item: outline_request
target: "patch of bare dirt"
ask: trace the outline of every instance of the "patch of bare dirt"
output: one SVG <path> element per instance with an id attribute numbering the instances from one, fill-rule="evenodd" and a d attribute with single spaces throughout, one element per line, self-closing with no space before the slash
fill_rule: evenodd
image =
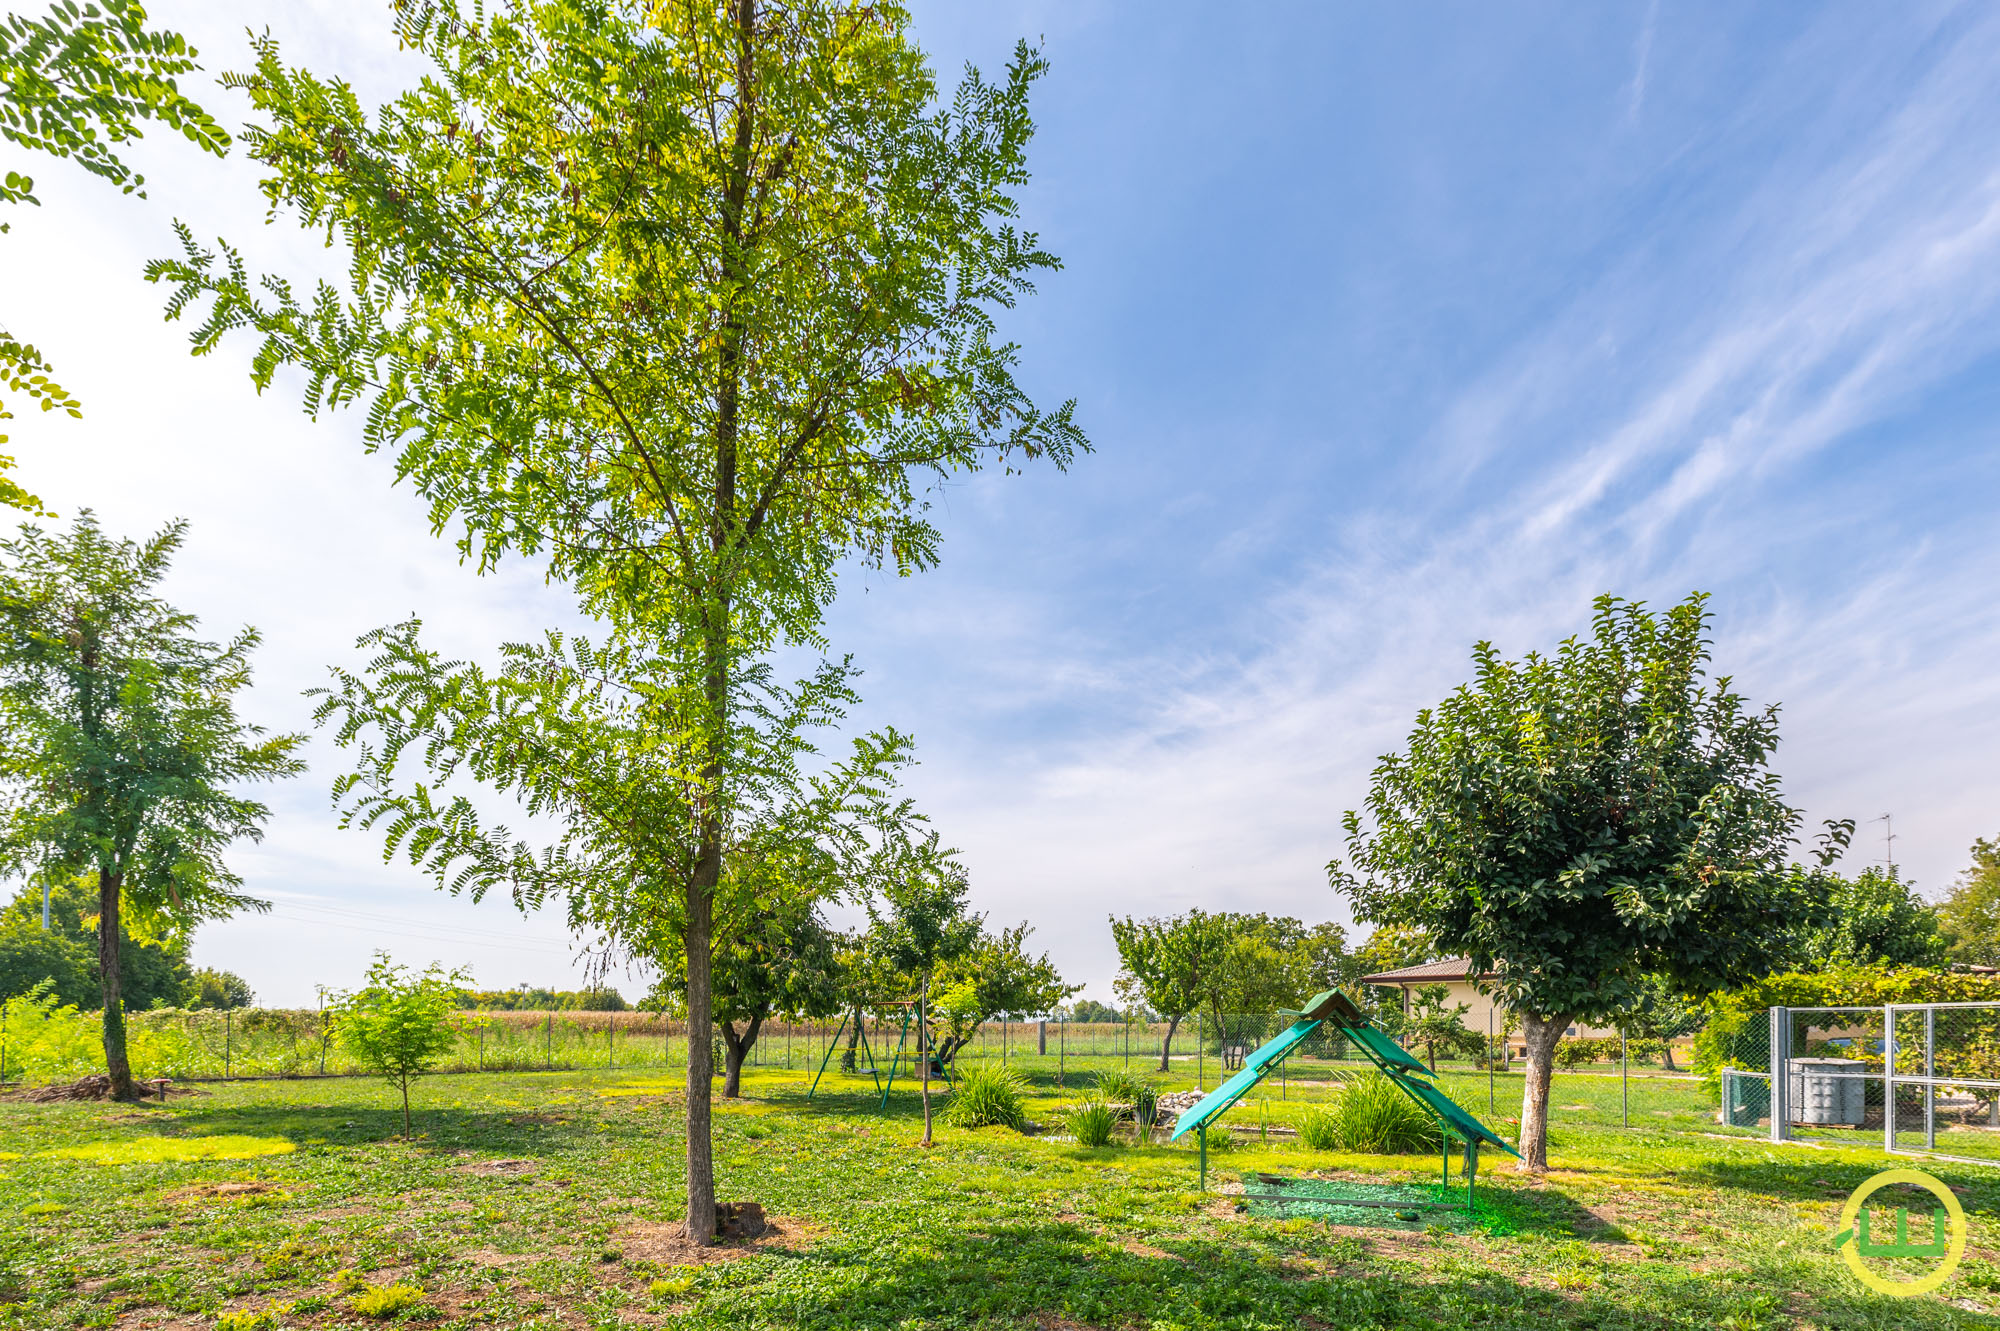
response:
<path id="1" fill-rule="evenodd" d="M 1183 1258 L 1128 1236 L 1118 1240 L 1116 1245 L 1130 1254 L 1144 1258 L 1172 1260 L 1178 1262 L 1184 1262 Z"/>
<path id="2" fill-rule="evenodd" d="M 765 1214 L 762 1231 L 753 1238 L 722 1240 L 706 1247 L 689 1241 L 678 1222 L 632 1224 L 615 1233 L 611 1245 L 620 1251 L 626 1261 L 649 1261 L 667 1264 L 702 1265 L 725 1262 L 771 1250 L 797 1250 L 808 1246 L 822 1230 L 801 1219 Z"/>
<path id="3" fill-rule="evenodd" d="M 224 1181 L 189 1186 L 164 1194 L 164 1199 L 170 1201 L 185 1201 L 203 1198 L 228 1198 L 268 1193 L 276 1190 L 277 1184 L 263 1181 Z"/>
<path id="4" fill-rule="evenodd" d="M 90 1101 L 106 1101 L 112 1098 L 110 1077 L 106 1074 L 91 1074 L 70 1083 L 25 1088 L 6 1093 L 0 1099 L 36 1103 Z M 163 1078 L 137 1083 L 146 1100 L 165 1099 L 169 1096 L 205 1095 L 209 1092 L 172 1085 L 169 1079 Z"/>
<path id="5" fill-rule="evenodd" d="M 526 1159 L 511 1158 L 495 1160 L 476 1161 L 455 1167 L 459 1172 L 486 1177 L 515 1176 L 536 1172 L 541 1168 L 539 1162 Z"/>

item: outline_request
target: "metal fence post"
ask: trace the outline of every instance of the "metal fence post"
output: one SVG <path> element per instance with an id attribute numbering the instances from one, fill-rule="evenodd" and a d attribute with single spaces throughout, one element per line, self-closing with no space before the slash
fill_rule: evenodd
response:
<path id="1" fill-rule="evenodd" d="M 1884 1151 L 1892 1153 L 1896 1150 L 1895 1129 L 1895 1111 L 1894 1074 L 1898 1054 L 1895 1030 L 1895 1005 L 1887 1004 L 1884 1009 L 1885 1030 L 1884 1039 Z"/>
<path id="2" fill-rule="evenodd" d="M 1489 1028 L 1486 1055 L 1489 1077 L 1489 1117 L 1496 1117 L 1495 1100 L 1495 1081 L 1494 1016 L 1494 1004 L 1489 1000 L 1488 1022 Z"/>
<path id="3" fill-rule="evenodd" d="M 1925 1119 L 1926 1149 L 1934 1151 L 1936 1144 L 1936 1131 L 1935 1116 L 1937 1089 L 1935 1082 L 1928 1079 L 1935 1077 L 1935 1007 L 1925 1007 L 1925 1046 L 1924 1073 L 1927 1080 L 1925 1086 Z"/>
<path id="4" fill-rule="evenodd" d="M 1205 1087 L 1205 1036 L 1203 1015 L 1197 1012 L 1197 1035 L 1198 1057 L 1197 1080 L 1198 1088 Z"/>
<path id="5" fill-rule="evenodd" d="M 1789 1117 L 1789 1073 L 1790 1017 L 1788 1008 L 1775 1006 L 1770 1009 L 1770 1139 L 1773 1143 L 1787 1141 Z"/>
<path id="6" fill-rule="evenodd" d="M 232 1033 L 233 1027 L 232 1014 L 229 1009 L 225 1009 L 225 1054 L 224 1077 L 229 1078 L 231 1068 L 232 1046 Z"/>
<path id="7" fill-rule="evenodd" d="M 1629 1062 L 1628 1041 L 1625 1032 L 1620 1030 L 1621 1050 L 1621 1080 L 1622 1126 L 1629 1128 Z"/>

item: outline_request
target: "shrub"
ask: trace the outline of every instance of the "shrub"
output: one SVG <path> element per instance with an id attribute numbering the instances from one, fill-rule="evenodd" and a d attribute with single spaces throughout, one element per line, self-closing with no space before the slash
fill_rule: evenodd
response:
<path id="1" fill-rule="evenodd" d="M 419 1286 L 398 1282 L 382 1286 L 369 1286 L 354 1294 L 348 1300 L 349 1308 L 363 1316 L 378 1319 L 385 1319 L 416 1306 L 423 1301 L 423 1292 Z"/>
<path id="2" fill-rule="evenodd" d="M 1336 1097 L 1327 1105 L 1309 1111 L 1300 1128 L 1301 1141 L 1312 1149 L 1375 1153 L 1404 1153 L 1435 1148 L 1439 1142 L 1439 1132 L 1431 1117 L 1387 1077 L 1379 1073 L 1370 1073 L 1344 1081 Z"/>
<path id="3" fill-rule="evenodd" d="M 959 1127 L 974 1128 L 997 1125 L 1019 1130 L 1025 1122 L 1020 1100 L 1026 1086 L 1019 1075 L 1008 1068 L 978 1065 L 960 1074 L 944 1112 L 945 1121 Z"/>
<path id="4" fill-rule="evenodd" d="M 1559 1041 L 1555 1054 L 1555 1066 L 1561 1070 L 1572 1071 L 1595 1062 L 1618 1059 L 1621 1041 L 1615 1036 L 1602 1037 L 1565 1037 Z"/>
<path id="5" fill-rule="evenodd" d="M 1098 1074 L 1097 1090 L 1100 1097 L 1113 1104 L 1130 1106 L 1130 1115 L 1136 1123 L 1148 1125 L 1157 1120 L 1158 1090 L 1152 1083 L 1121 1070 Z"/>
<path id="6" fill-rule="evenodd" d="M 1071 1106 L 1067 1116 L 1067 1124 L 1079 1145 L 1092 1148 L 1109 1145 L 1116 1123 L 1116 1112 L 1108 1102 L 1098 1099 Z"/>

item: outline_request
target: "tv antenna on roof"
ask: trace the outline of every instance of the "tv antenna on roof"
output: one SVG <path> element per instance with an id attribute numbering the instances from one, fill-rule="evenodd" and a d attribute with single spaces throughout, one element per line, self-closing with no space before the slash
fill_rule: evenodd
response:
<path id="1" fill-rule="evenodd" d="M 1885 823 L 1885 839 L 1886 861 L 1892 875 L 1894 870 L 1893 841 L 1897 838 L 1893 832 L 1892 814 L 1886 813 L 1871 821 L 1881 821 Z"/>

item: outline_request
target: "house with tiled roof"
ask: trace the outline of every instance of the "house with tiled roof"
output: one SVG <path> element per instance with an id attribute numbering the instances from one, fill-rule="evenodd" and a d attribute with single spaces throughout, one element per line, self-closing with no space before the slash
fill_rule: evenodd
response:
<path id="1" fill-rule="evenodd" d="M 1490 970 L 1475 978 L 1468 959 L 1457 956 L 1362 977 L 1362 983 L 1373 987 L 1400 990 L 1400 1002 L 1405 1015 L 1409 1013 L 1417 990 L 1442 983 L 1449 993 L 1448 1004 L 1465 1004 L 1469 1010 L 1463 1017 L 1464 1025 L 1477 1032 L 1499 1033 L 1505 1028 L 1506 1006 L 1497 993 L 1480 991 L 1481 984 L 1491 988 L 1498 976 Z M 1616 1036 L 1616 1029 L 1574 1024 L 1566 1030 L 1566 1036 Z M 1518 1031 L 1512 1039 L 1517 1057 L 1525 1054 Z"/>

